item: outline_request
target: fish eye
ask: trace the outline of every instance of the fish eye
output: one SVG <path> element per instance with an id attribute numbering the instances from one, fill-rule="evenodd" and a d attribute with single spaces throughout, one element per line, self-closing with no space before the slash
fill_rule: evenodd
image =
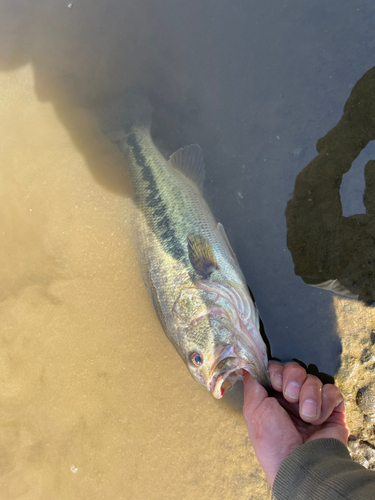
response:
<path id="1" fill-rule="evenodd" d="M 201 355 L 196 352 L 194 352 L 190 355 L 190 359 L 192 363 L 196 366 L 201 366 L 203 362 L 203 359 Z"/>

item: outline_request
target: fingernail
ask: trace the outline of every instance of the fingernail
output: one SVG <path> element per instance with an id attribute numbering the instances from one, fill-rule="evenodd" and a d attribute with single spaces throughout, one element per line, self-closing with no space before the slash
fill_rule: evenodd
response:
<path id="1" fill-rule="evenodd" d="M 287 396 L 293 399 L 298 399 L 300 390 L 300 386 L 297 382 L 293 381 L 291 382 L 289 382 L 286 388 L 285 393 Z"/>
<path id="2" fill-rule="evenodd" d="M 316 417 L 317 415 L 317 406 L 316 402 L 311 399 L 306 399 L 302 405 L 301 414 L 307 417 Z"/>

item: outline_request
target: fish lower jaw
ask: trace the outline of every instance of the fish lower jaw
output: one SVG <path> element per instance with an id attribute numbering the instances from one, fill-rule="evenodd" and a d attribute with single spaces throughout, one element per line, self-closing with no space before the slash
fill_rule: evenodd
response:
<path id="1" fill-rule="evenodd" d="M 256 371 L 252 365 L 247 364 L 245 365 L 241 365 L 231 370 L 227 370 L 227 371 L 213 377 L 207 386 L 207 388 L 212 394 L 215 398 L 220 399 L 223 397 L 225 391 L 229 389 L 239 380 L 243 380 L 243 372 L 245 371 L 253 376 L 267 389 L 271 387 L 271 383 L 267 369 L 266 369 L 260 373 Z"/>
<path id="2" fill-rule="evenodd" d="M 239 367 L 232 370 L 229 370 L 218 375 L 212 378 L 207 387 L 207 388 L 212 394 L 215 398 L 219 399 L 223 397 L 224 392 L 233 386 L 237 380 L 243 380 L 243 375 L 242 368 Z"/>

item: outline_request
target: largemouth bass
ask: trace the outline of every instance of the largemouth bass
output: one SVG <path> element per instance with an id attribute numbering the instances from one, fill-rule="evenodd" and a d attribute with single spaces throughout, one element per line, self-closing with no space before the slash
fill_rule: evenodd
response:
<path id="1" fill-rule="evenodd" d="M 159 151 L 150 136 L 150 117 L 145 106 L 140 106 L 138 114 L 133 110 L 122 124 L 120 129 L 108 134 L 124 154 L 130 169 L 135 204 L 137 208 L 136 244 L 144 281 L 166 335 L 173 344 L 194 378 L 203 385 L 217 398 L 221 398 L 224 392 L 243 376 L 244 369 L 257 378 L 265 387 L 270 386 L 268 367 L 267 350 L 259 330 L 260 320 L 257 308 L 251 298 L 246 281 L 222 225 L 217 223 L 202 195 L 204 168 L 202 149 L 196 144 L 184 147 L 175 152 L 167 161 Z"/>

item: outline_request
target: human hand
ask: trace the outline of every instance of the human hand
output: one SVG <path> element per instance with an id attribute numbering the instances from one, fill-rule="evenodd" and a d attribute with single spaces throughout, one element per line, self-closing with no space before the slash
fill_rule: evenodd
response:
<path id="1" fill-rule="evenodd" d="M 244 371 L 244 415 L 252 445 L 259 462 L 264 471 L 269 482 L 272 486 L 276 475 L 282 462 L 298 447 L 306 442 L 321 438 L 336 438 L 346 445 L 349 433 L 345 418 L 345 407 L 343 395 L 335 385 L 322 383 L 317 377 L 306 373 L 305 369 L 296 363 L 288 363 L 284 365 L 274 362 L 269 362 L 269 369 L 272 386 L 275 391 L 274 397 L 269 397 L 266 390 L 253 376 Z"/>

